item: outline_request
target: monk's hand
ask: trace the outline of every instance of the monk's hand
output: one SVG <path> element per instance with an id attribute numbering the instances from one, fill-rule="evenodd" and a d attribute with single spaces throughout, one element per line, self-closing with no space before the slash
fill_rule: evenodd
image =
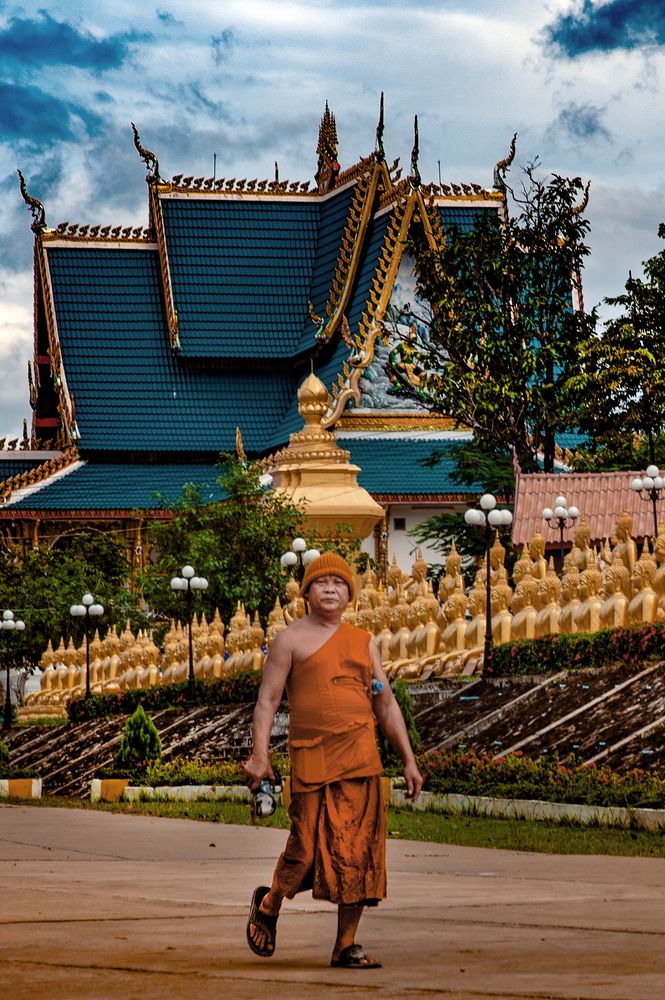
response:
<path id="1" fill-rule="evenodd" d="M 245 784 L 253 791 L 265 777 L 270 778 L 271 781 L 275 782 L 275 775 L 268 758 L 252 755 L 245 762 L 243 766 Z"/>
<path id="2" fill-rule="evenodd" d="M 411 761 L 404 765 L 403 773 L 406 786 L 406 790 L 405 794 L 407 799 L 414 802 L 416 801 L 422 789 L 424 779 L 419 771 L 415 761 Z"/>

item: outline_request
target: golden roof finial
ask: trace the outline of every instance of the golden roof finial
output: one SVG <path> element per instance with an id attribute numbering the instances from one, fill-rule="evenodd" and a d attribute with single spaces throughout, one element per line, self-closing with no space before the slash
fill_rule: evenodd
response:
<path id="1" fill-rule="evenodd" d="M 497 162 L 494 169 L 494 189 L 501 191 L 506 191 L 505 176 L 514 159 L 516 151 L 516 146 L 517 132 L 515 132 L 512 138 L 508 155 L 507 157 Z"/>
<path id="2" fill-rule="evenodd" d="M 239 461 L 245 464 L 246 460 L 246 455 L 244 449 L 242 437 L 240 428 L 236 427 L 235 443 L 236 445 L 236 453 Z"/>

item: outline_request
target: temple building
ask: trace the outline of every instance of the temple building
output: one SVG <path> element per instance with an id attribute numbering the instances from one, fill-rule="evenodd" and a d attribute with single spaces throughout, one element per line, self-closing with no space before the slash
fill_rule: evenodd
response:
<path id="1" fill-rule="evenodd" d="M 28 373 L 33 420 L 21 450 L 4 453 L 0 468 L 0 536 L 3 545 L 52 543 L 91 523 L 122 532 L 140 560 L 145 520 L 165 515 L 158 494 L 174 500 L 188 481 L 199 484 L 204 498 L 220 498 L 215 463 L 220 452 L 235 450 L 240 433 L 247 456 L 267 459 L 289 445 L 289 438 L 303 428 L 296 392 L 312 372 L 328 391 L 327 409 L 320 422 L 359 469 L 358 482 L 384 510 L 367 550 L 382 544 L 405 565 L 416 546 L 406 531 L 436 511 L 463 508 L 473 487 L 462 488 L 451 479 L 452 459 L 427 464 L 432 452 L 466 436 L 446 418 L 434 415 L 396 390 L 386 370 L 387 355 L 399 339 L 408 344 L 409 325 L 400 318 L 415 295 L 414 251 L 440 245 L 448 226 L 471 227 L 480 213 L 506 213 L 505 173 L 513 154 L 496 165 L 492 185 L 425 183 L 419 172 L 417 119 L 408 176 L 383 153 L 383 101 L 372 151 L 351 166 L 339 165 L 336 121 L 327 104 L 318 131 L 316 171 L 312 180 L 265 179 L 161 175 L 157 155 L 144 147 L 134 125 L 134 144 L 147 169 L 147 226 L 137 228 L 85 223 L 47 226 L 45 208 L 21 177 L 21 191 L 34 219 L 34 359 Z"/>

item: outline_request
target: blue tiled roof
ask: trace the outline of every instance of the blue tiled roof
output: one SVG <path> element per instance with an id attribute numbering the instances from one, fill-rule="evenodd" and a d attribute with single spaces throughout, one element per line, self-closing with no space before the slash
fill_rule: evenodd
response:
<path id="1" fill-rule="evenodd" d="M 221 500 L 226 495 L 218 483 L 220 468 L 210 465 L 159 464 L 155 465 L 107 464 L 87 463 L 47 483 L 40 489 L 7 508 L 13 510 L 88 510 L 95 511 L 118 510 L 154 510 L 165 506 L 164 501 L 155 496 L 160 493 L 169 503 L 178 500 L 186 483 L 194 483 L 200 487 L 203 500 Z"/>
<path id="2" fill-rule="evenodd" d="M 346 313 L 352 334 L 357 332 L 360 320 L 369 300 L 369 292 L 379 259 L 390 217 L 390 213 L 383 213 L 377 217 L 373 218 L 369 224 L 363 253 L 359 265 L 353 290 Z M 333 345 L 322 351 L 320 357 L 314 361 L 314 372 L 330 391 L 349 354 L 349 350 L 342 339 L 338 337 Z M 287 409 L 282 423 L 275 429 L 274 444 L 286 439 L 289 435 L 301 429 L 302 421 L 297 408 L 297 401 L 294 397 Z"/>
<path id="3" fill-rule="evenodd" d="M 453 493 L 458 494 L 477 494 L 482 487 L 480 483 L 461 485 L 453 479 L 455 453 L 462 443 L 438 438 L 384 438 L 377 435 L 371 438 L 346 438 L 340 433 L 337 438 L 339 445 L 350 452 L 352 462 L 361 468 L 357 481 L 371 494 L 387 494 L 424 495 Z M 433 459 L 439 459 L 433 464 L 429 464 Z"/>
<path id="4" fill-rule="evenodd" d="M 218 452 L 235 448 L 235 428 L 240 425 L 247 450 L 262 452 L 297 392 L 297 373 L 256 365 L 249 371 L 228 371 L 211 368 L 193 370 L 170 352 L 163 313 L 158 254 L 152 249 L 102 249 L 83 246 L 65 248 L 46 245 L 59 335 L 68 386 L 75 399 L 81 450 Z"/>
<path id="5" fill-rule="evenodd" d="M 38 466 L 45 460 L 44 456 L 40 457 L 26 457 L 25 454 L 19 451 L 6 453 L 0 460 L 0 481 L 31 471 Z"/>
<path id="6" fill-rule="evenodd" d="M 308 313 L 308 298 L 317 310 L 323 311 L 333 273 L 352 190 L 343 190 L 330 200 L 289 198 L 283 199 L 165 198 L 161 200 L 175 308 L 178 312 L 180 343 L 186 357 L 247 358 L 288 358 L 297 352 L 300 340 L 305 336 L 305 348 L 314 346 L 314 327 Z"/>
<path id="7" fill-rule="evenodd" d="M 463 232 L 471 230 L 481 216 L 486 216 L 487 211 L 493 211 L 498 216 L 498 205 L 495 203 L 489 203 L 485 206 L 471 207 L 456 207 L 448 205 L 439 206 L 438 210 L 444 229 L 448 226 L 455 226 Z"/>

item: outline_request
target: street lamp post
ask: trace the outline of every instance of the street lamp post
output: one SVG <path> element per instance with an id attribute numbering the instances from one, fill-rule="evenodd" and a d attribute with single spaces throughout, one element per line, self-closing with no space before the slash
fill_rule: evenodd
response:
<path id="1" fill-rule="evenodd" d="M 5 696 L 3 719 L 3 728 L 8 730 L 11 726 L 12 716 L 12 712 L 10 688 L 10 668 L 9 655 L 6 659 Z M 0 621 L 0 628 L 7 632 L 17 632 L 22 633 L 25 629 L 25 624 L 22 620 L 14 618 L 14 613 L 10 610 L 5 610 Z"/>
<path id="2" fill-rule="evenodd" d="M 490 557 L 492 530 L 507 527 L 512 523 L 512 513 L 508 508 L 496 509 L 497 500 L 495 496 L 488 493 L 480 497 L 479 508 L 471 508 L 466 511 L 464 516 L 466 524 L 483 528 L 486 554 L 486 623 L 483 658 L 483 671 L 487 669 L 491 658 L 492 642 L 491 587 L 491 561 Z"/>
<path id="3" fill-rule="evenodd" d="M 663 476 L 657 466 L 651 465 L 647 467 L 645 476 L 634 478 L 630 485 L 632 490 L 644 500 L 652 503 L 654 529 L 653 535 L 654 540 L 658 535 L 658 527 L 657 504 L 660 497 L 665 487 L 665 476 Z"/>
<path id="4" fill-rule="evenodd" d="M 564 569 L 564 558 L 565 554 L 564 531 L 569 528 L 573 527 L 579 515 L 579 511 L 577 507 L 573 506 L 568 507 L 566 498 L 560 494 L 555 500 L 554 510 L 547 507 L 543 509 L 542 514 L 543 518 L 549 526 L 559 531 L 560 564 L 560 577 L 563 577 Z"/>
<path id="5" fill-rule="evenodd" d="M 93 595 L 89 592 L 84 594 L 81 600 L 81 604 L 70 606 L 70 614 L 74 617 L 79 617 L 84 618 L 86 665 L 86 681 L 85 700 L 89 699 L 91 695 L 90 680 L 90 662 L 89 653 L 90 641 L 89 637 L 91 617 L 99 617 L 104 614 L 104 607 L 100 604 L 95 602 Z"/>
<path id="6" fill-rule="evenodd" d="M 188 673 L 187 702 L 191 705 L 195 703 L 195 683 L 193 653 L 192 626 L 193 615 L 192 610 L 192 591 L 205 591 L 208 587 L 208 580 L 203 577 L 196 576 L 194 568 L 189 564 L 181 568 L 181 576 L 172 578 L 170 582 L 171 588 L 175 591 L 181 591 L 186 593 L 186 605 L 188 629 Z"/>
<path id="7" fill-rule="evenodd" d="M 309 549 L 306 540 L 300 536 L 292 540 L 291 549 L 283 554 L 280 559 L 280 564 L 285 571 L 293 572 L 296 567 L 302 568 L 307 566 L 310 562 L 319 557 L 320 553 L 319 550 L 313 548 Z"/>

